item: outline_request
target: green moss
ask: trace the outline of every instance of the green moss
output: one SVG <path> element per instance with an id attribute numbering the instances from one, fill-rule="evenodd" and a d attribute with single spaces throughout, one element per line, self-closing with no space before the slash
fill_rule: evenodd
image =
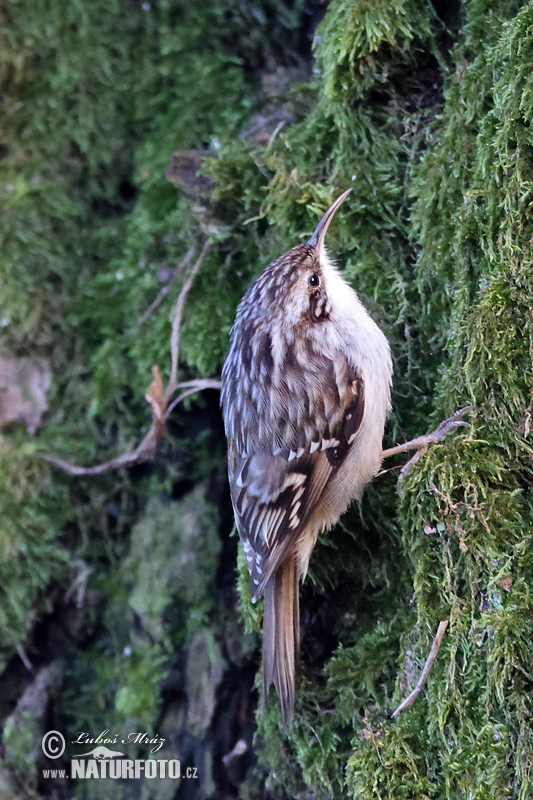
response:
<path id="1" fill-rule="evenodd" d="M 437 404 L 442 414 L 463 400 L 475 403 L 471 433 L 435 450 L 410 479 L 402 510 L 407 548 L 412 555 L 419 616 L 434 628 L 438 616 L 451 618 L 452 650 L 446 660 L 446 677 L 442 694 L 430 694 L 428 712 L 435 741 L 453 742 L 439 764 L 447 798 L 469 789 L 475 797 L 528 796 L 531 751 L 528 715 L 517 726 L 515 709 L 529 671 L 526 642 L 531 637 L 530 568 L 526 564 L 531 521 L 531 491 L 527 475 L 530 456 L 527 420 L 532 384 L 530 333 L 529 256 L 522 243 L 528 239 L 529 157 L 515 145 L 531 122 L 519 86 L 528 52 L 531 27 L 530 10 L 507 3 L 492 11 L 480 3 L 471 3 L 463 44 L 455 55 L 458 70 L 450 76 L 439 144 L 420 164 L 414 188 L 421 193 L 413 217 L 423 245 L 417 267 L 423 281 L 444 280 L 445 292 L 428 299 L 426 321 L 435 343 L 441 331 L 451 357 L 438 385 Z M 486 25 L 483 38 L 475 39 L 481 24 Z M 452 168 L 441 170 L 445 160 Z M 425 536 L 424 524 L 433 532 Z"/>
<path id="2" fill-rule="evenodd" d="M 495 10 L 472 2 L 446 85 L 442 120 L 433 123 L 430 108 L 414 114 L 396 82 L 402 73 L 392 56 L 378 96 L 369 105 L 368 55 L 379 50 L 381 36 L 391 44 L 412 39 L 398 23 L 393 35 L 373 23 L 374 40 L 369 34 L 368 8 L 333 6 L 321 29 L 327 34 L 341 24 L 349 29 L 333 46 L 325 36 L 318 51 L 330 58 L 316 111 L 305 126 L 291 128 L 287 135 L 287 153 L 278 161 L 267 208 L 273 215 L 274 196 L 283 197 L 283 209 L 317 190 L 298 178 L 320 163 L 322 173 L 337 180 L 352 162 L 363 178 L 357 185 L 358 192 L 344 213 L 350 220 L 348 273 L 364 297 L 374 300 L 373 316 L 397 319 L 387 330 L 396 354 L 395 407 L 402 425 L 424 424 L 418 415 L 431 396 L 439 418 L 470 402 L 474 404 L 470 430 L 431 450 L 409 477 L 400 509 L 404 551 L 410 558 L 416 610 L 422 635 L 405 649 L 423 663 L 439 619 L 451 619 L 448 643 L 442 648 L 427 695 L 394 726 L 386 720 L 401 694 L 392 695 L 397 655 L 395 638 L 412 624 L 412 616 L 399 606 L 394 628 L 388 597 L 374 622 L 360 590 L 355 593 L 355 613 L 362 615 L 355 646 L 343 647 L 325 665 L 328 686 L 300 681 L 297 730 L 290 736 L 303 781 L 334 797 L 339 790 L 338 777 L 347 762 L 347 788 L 352 797 L 454 797 L 468 791 L 472 797 L 527 796 L 530 758 L 529 715 L 517 726 L 506 709 L 515 706 L 529 678 L 525 643 L 531 635 L 530 576 L 526 566 L 530 527 L 529 431 L 532 366 L 529 237 L 529 99 L 526 77 L 529 62 L 530 10 L 503 3 Z M 328 551 L 328 584 L 315 583 L 315 590 L 327 591 L 330 619 L 336 619 L 335 590 L 344 571 Z M 348 759 L 341 757 L 342 721 L 361 734 L 351 742 L 356 752 Z M 318 748 L 299 746 L 299 726 L 312 728 Z M 284 761 L 269 742 L 274 735 L 270 722 L 264 723 L 270 761 Z M 352 39 L 347 21 L 361 12 L 367 15 Z M 334 713 L 323 715 L 333 691 L 344 701 Z M 366 524 L 384 534 L 372 507 Z M 419 41 L 401 59 L 420 58 Z M 411 259 L 414 252 L 418 298 L 413 292 Z M 345 566 L 349 551 L 333 532 Z M 345 624 L 334 631 L 341 642 L 349 640 Z M 398 539 L 381 558 L 397 557 Z M 414 216 L 401 216 L 414 198 Z M 387 490 L 377 485 L 378 502 L 383 503 Z M 319 545 L 317 574 L 325 571 Z M 369 578 L 383 589 L 385 575 Z M 398 583 L 387 586 L 407 600 Z M 334 105 L 339 97 L 346 102 L 342 110 Z M 323 714 L 312 713 L 316 703 Z M 350 605 L 343 593 L 343 609 Z M 432 51 L 430 36 L 424 46 Z"/>
<path id="3" fill-rule="evenodd" d="M 144 648 L 138 653 L 134 654 L 126 660 L 126 667 L 121 677 L 121 685 L 116 693 L 114 703 L 117 714 L 116 718 L 119 723 L 127 722 L 132 726 L 141 730 L 151 730 L 161 704 L 160 685 L 167 672 L 163 668 L 164 658 L 158 648 Z"/>
<path id="4" fill-rule="evenodd" d="M 191 631 L 204 622 L 213 607 L 209 599 L 209 590 L 215 576 L 220 548 L 220 542 L 217 535 L 217 509 L 205 498 L 205 488 L 199 486 L 181 501 L 166 504 L 154 499 L 148 505 L 145 517 L 133 527 L 130 553 L 123 566 L 126 581 L 134 583 L 127 602 L 141 620 L 144 628 L 154 641 L 160 641 L 164 638 L 165 616 L 172 616 L 171 602 L 180 606 L 179 617 L 186 617 L 185 633 L 188 627 Z M 147 561 L 146 554 L 151 555 Z"/>
<path id="5" fill-rule="evenodd" d="M 413 42 L 418 46 L 425 45 L 433 38 L 431 9 L 428 4 L 407 0 L 373 3 L 363 1 L 353 4 L 338 0 L 329 7 L 327 15 L 318 32 L 319 45 L 317 49 L 324 77 L 323 94 L 326 99 L 334 102 L 342 98 L 351 100 L 358 99 L 381 83 L 386 84 L 390 78 L 391 71 L 405 66 L 413 56 Z"/>
<path id="6" fill-rule="evenodd" d="M 14 796 L 20 792 L 24 797 L 37 798 L 40 773 L 38 766 L 41 762 L 42 756 L 41 742 L 47 730 L 46 719 L 51 702 L 61 685 L 62 673 L 60 662 L 56 661 L 44 668 L 35 676 L 32 682 L 25 690 L 12 714 L 7 718 L 3 730 L 3 741 L 5 752 L 0 772 L 0 782 L 9 785 L 5 795 Z"/>
<path id="7" fill-rule="evenodd" d="M 28 635 L 38 615 L 46 607 L 43 592 L 54 575 L 68 575 L 69 554 L 58 542 L 62 514 L 54 512 L 65 502 L 65 492 L 51 480 L 50 468 L 37 458 L 31 444 L 3 441 L 0 445 L 0 473 L 4 476 L 0 486 L 0 642 L 0 659 L 7 659 L 15 647 L 23 642 Z"/>

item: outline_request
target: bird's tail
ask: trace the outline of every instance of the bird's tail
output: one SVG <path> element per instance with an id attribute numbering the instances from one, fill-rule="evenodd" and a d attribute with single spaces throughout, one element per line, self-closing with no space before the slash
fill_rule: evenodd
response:
<path id="1" fill-rule="evenodd" d="M 299 597 L 298 574 L 296 559 L 288 557 L 281 565 L 266 585 L 264 595 L 263 648 L 263 708 L 265 710 L 269 687 L 273 682 L 279 696 L 281 705 L 283 725 L 290 727 L 292 721 L 295 693 L 295 663 L 299 641 Z"/>

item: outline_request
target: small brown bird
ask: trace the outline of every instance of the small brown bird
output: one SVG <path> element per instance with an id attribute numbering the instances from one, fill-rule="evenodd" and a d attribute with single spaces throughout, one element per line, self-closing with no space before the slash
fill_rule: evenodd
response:
<path id="1" fill-rule="evenodd" d="M 250 286 L 238 308 L 223 369 L 221 398 L 228 446 L 228 473 L 235 518 L 249 571 L 252 602 L 264 594 L 263 649 L 263 704 L 273 681 L 280 698 L 284 723 L 291 723 L 294 703 L 295 659 L 299 642 L 299 583 L 307 573 L 310 556 L 319 533 L 333 525 L 354 499 L 360 498 L 364 488 L 381 466 L 383 429 L 390 406 L 392 363 L 388 342 L 327 255 L 324 236 L 337 209 L 350 192 L 349 188 L 328 208 L 308 242 L 295 247 L 266 267 Z"/>

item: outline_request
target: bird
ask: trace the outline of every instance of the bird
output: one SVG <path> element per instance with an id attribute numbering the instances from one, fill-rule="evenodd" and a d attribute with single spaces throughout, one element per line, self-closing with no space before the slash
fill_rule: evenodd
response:
<path id="1" fill-rule="evenodd" d="M 353 500 L 360 500 L 365 486 L 380 469 L 385 422 L 391 407 L 392 361 L 389 342 L 326 251 L 325 236 L 335 213 L 351 192 L 351 187 L 339 195 L 323 215 L 308 242 L 297 245 L 268 265 L 252 282 L 238 306 L 222 373 L 221 401 L 228 452 L 228 476 L 235 521 L 250 576 L 250 591 L 252 603 L 264 595 L 262 673 L 264 710 L 272 682 L 280 699 L 283 727 L 292 725 L 295 697 L 295 669 L 300 640 L 299 583 L 304 580 L 318 535 L 335 524 Z"/>

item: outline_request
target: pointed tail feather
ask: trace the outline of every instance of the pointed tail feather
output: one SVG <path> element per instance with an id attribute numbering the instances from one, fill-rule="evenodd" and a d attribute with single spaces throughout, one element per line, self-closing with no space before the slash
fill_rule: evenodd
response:
<path id="1" fill-rule="evenodd" d="M 265 709 L 270 684 L 274 683 L 281 702 L 283 725 L 290 727 L 293 714 L 295 691 L 295 664 L 299 641 L 299 597 L 298 574 L 296 559 L 289 557 L 280 566 L 273 577 L 267 583 L 264 594 L 263 647 L 263 709 Z"/>

